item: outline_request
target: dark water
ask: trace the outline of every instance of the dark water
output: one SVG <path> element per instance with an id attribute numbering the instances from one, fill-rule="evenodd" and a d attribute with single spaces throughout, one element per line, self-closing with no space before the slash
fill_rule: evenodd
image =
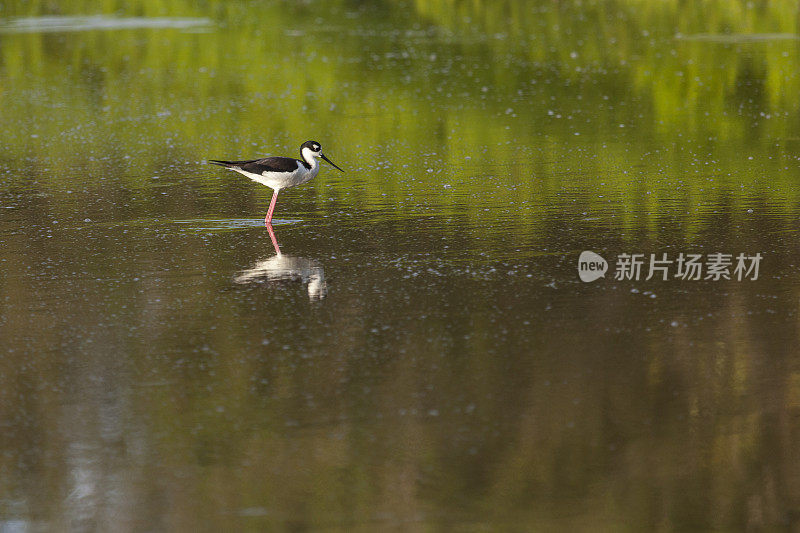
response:
<path id="1" fill-rule="evenodd" d="M 550 2 L 223 3 L 139 2 L 114 4 L 11 2 L 0 11 L 0 531 L 391 530 L 727 530 L 800 528 L 800 361 L 798 355 L 800 67 L 796 5 L 791 2 L 589 2 L 566 6 Z M 274 230 L 279 256 L 263 223 L 271 191 L 204 161 L 293 154 L 306 139 L 316 139 L 345 175 L 325 166 L 310 184 L 280 193 Z M 648 276 L 650 256 L 700 254 L 706 263 L 713 253 L 731 254 L 730 280 L 686 280 Z M 606 277 L 587 284 L 578 279 L 578 256 L 589 249 L 609 261 Z M 644 254 L 640 280 L 614 279 L 621 254 Z M 736 255 L 762 255 L 757 279 L 735 279 Z"/>

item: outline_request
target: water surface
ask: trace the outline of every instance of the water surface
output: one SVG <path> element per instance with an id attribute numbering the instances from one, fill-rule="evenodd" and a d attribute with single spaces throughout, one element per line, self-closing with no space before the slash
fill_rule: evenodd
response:
<path id="1" fill-rule="evenodd" d="M 0 8 L 0 448 L 0 529 L 21 530 L 598 530 L 793 528 L 800 517 L 798 316 L 800 91 L 795 4 L 591 2 L 564 6 L 548 2 L 386 2 L 363 7 L 349 2 L 210 4 L 139 2 L 103 6 L 76 0 L 60 4 L 13 2 Z M 204 161 L 295 154 L 301 141 L 315 139 L 346 174 L 325 166 L 312 183 L 280 193 L 274 230 L 279 256 L 263 223 L 271 191 Z M 615 258 L 621 254 L 717 254 L 762 254 L 758 280 L 615 280 Z M 585 284 L 577 276 L 577 258 L 591 249 L 611 262 L 605 278 Z"/>

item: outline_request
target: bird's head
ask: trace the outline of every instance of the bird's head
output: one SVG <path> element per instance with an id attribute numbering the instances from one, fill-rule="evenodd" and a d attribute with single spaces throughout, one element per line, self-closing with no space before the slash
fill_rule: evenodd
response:
<path id="1" fill-rule="evenodd" d="M 311 140 L 301 144 L 301 154 L 307 161 L 311 162 L 312 158 L 321 158 L 343 173 L 344 171 L 331 161 L 322 153 L 320 144 L 315 141 Z"/>

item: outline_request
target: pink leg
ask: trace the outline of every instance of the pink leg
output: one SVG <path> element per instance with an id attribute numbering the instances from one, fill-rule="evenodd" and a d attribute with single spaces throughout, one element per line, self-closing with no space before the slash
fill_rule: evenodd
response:
<path id="1" fill-rule="evenodd" d="M 279 189 L 275 189 L 273 194 L 268 212 L 265 219 L 265 226 L 271 226 L 271 222 L 273 213 L 276 203 L 279 191 Z"/>
<path id="2" fill-rule="evenodd" d="M 273 228 L 271 224 L 267 224 L 266 226 L 270 237 L 274 248 L 277 255 L 281 256 L 281 252 L 274 233 Z"/>

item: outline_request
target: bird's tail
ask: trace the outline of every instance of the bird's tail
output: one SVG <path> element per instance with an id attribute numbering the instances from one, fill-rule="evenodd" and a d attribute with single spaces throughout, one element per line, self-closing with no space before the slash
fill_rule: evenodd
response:
<path id="1" fill-rule="evenodd" d="M 239 161 L 220 161 L 216 159 L 210 159 L 207 161 L 213 165 L 218 165 L 222 167 L 232 168 L 238 166 L 243 162 Z"/>
<path id="2" fill-rule="evenodd" d="M 208 160 L 208 163 L 222 166 L 230 168 L 230 167 L 235 165 L 235 162 L 230 161 L 214 160 Z"/>

